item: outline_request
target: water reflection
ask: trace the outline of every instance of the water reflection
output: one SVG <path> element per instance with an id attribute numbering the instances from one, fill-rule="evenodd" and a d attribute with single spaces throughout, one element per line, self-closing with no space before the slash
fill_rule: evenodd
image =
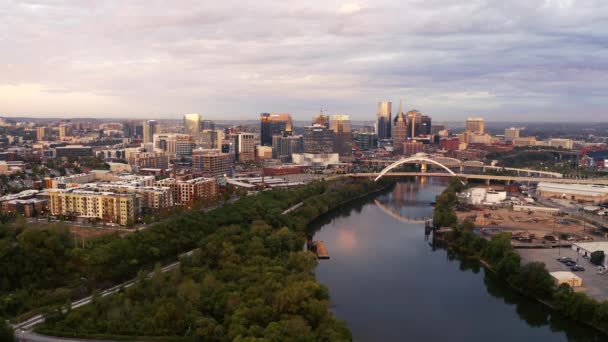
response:
<path id="1" fill-rule="evenodd" d="M 603 341 L 605 337 L 585 326 L 573 322 L 553 312 L 536 301 L 521 296 L 484 271 L 477 262 L 461 258 L 455 253 L 434 247 L 424 240 L 424 224 L 407 222 L 412 217 L 423 217 L 433 215 L 429 204 L 444 187 L 443 183 L 432 180 L 425 183 L 404 182 L 373 198 L 367 198 L 320 218 L 308 228 L 316 239 L 325 241 L 332 259 L 320 261 L 316 277 L 330 289 L 332 308 L 338 318 L 345 320 L 351 329 L 356 341 L 447 341 L 502 341 L 525 340 L 546 341 Z M 378 203 L 391 210 L 389 214 Z"/>

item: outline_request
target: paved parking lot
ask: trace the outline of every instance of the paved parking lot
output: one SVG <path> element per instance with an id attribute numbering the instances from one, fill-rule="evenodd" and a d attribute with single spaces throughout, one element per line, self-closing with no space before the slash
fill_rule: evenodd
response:
<path id="1" fill-rule="evenodd" d="M 549 272 L 560 271 L 570 271 L 569 267 L 556 260 L 560 256 L 565 257 L 569 257 L 576 261 L 578 256 L 578 264 L 582 265 L 587 270 L 579 272 L 573 272 L 583 279 L 583 286 L 575 291 L 581 291 L 598 300 L 602 301 L 608 299 L 608 273 L 603 275 L 597 274 L 597 267 L 570 248 L 563 248 L 559 249 L 555 249 L 515 249 L 522 258 L 522 263 L 535 261 L 544 262 Z"/>

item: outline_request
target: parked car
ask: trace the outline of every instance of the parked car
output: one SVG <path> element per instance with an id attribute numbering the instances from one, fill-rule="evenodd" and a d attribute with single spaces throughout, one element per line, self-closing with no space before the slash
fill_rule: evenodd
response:
<path id="1" fill-rule="evenodd" d="M 575 266 L 570 267 L 571 271 L 575 272 L 580 271 L 585 271 L 585 268 L 583 266 L 579 265 L 575 265 Z"/>
<path id="2" fill-rule="evenodd" d="M 561 258 L 557 258 L 557 260 L 563 263 L 569 262 L 570 261 L 574 261 L 571 258 L 567 257 L 559 257 Z"/>
<path id="3" fill-rule="evenodd" d="M 576 264 L 576 262 L 572 261 L 566 261 L 565 264 L 570 267 L 575 266 Z"/>

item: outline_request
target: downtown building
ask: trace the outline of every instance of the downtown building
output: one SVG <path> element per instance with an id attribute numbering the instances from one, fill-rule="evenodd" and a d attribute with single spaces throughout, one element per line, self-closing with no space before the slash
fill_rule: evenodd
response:
<path id="1" fill-rule="evenodd" d="M 330 122 L 330 128 L 334 133 L 334 150 L 341 156 L 339 157 L 348 158 L 352 157 L 352 152 L 353 142 L 351 122 L 349 115 L 338 114 L 332 116 Z"/>
<path id="2" fill-rule="evenodd" d="M 208 178 L 229 176 L 232 175 L 233 161 L 233 155 L 229 153 L 224 153 L 214 150 L 197 149 L 193 151 L 192 156 L 193 169 Z"/>
<path id="3" fill-rule="evenodd" d="M 232 144 L 234 150 L 235 160 L 242 162 L 255 161 L 255 148 L 257 140 L 255 133 L 239 133 L 231 136 Z"/>
<path id="4" fill-rule="evenodd" d="M 304 140 L 303 136 L 290 136 L 284 137 L 281 135 L 274 135 L 273 138 L 273 158 L 279 160 L 284 163 L 292 162 L 292 154 L 297 153 L 304 153 Z"/>
<path id="5" fill-rule="evenodd" d="M 378 103 L 376 130 L 379 142 L 379 144 L 381 140 L 387 140 L 391 139 L 392 135 L 391 123 L 392 113 L 392 103 L 388 101 L 383 101 Z"/>
<path id="6" fill-rule="evenodd" d="M 272 137 L 275 135 L 289 136 L 292 135 L 293 129 L 293 125 L 292 121 L 291 114 L 285 113 L 262 113 L 260 116 L 260 125 L 261 123 L 260 132 L 260 139 L 261 145 L 266 146 L 272 146 Z"/>
<path id="7" fill-rule="evenodd" d="M 167 133 L 169 134 L 155 134 L 153 143 L 155 149 L 162 150 L 167 156 L 171 160 L 186 158 L 191 156 L 192 152 L 196 145 L 192 136 L 188 134 Z"/>
<path id="8" fill-rule="evenodd" d="M 152 143 L 154 135 L 160 132 L 157 121 L 155 120 L 148 120 L 143 122 L 143 143 L 145 144 Z"/>
<path id="9" fill-rule="evenodd" d="M 197 142 L 200 140 L 201 126 L 201 115 L 197 113 L 190 114 L 185 114 L 183 118 L 183 123 L 184 133 L 191 136 L 194 141 Z"/>

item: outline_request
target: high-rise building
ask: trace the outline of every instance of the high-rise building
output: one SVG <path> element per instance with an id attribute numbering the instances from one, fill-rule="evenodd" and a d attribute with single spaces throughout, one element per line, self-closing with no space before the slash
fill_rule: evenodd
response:
<path id="1" fill-rule="evenodd" d="M 272 146 L 272 137 L 278 134 L 283 136 L 287 136 L 292 135 L 293 127 L 291 115 L 287 113 L 263 113 L 260 115 L 261 131 L 261 144 L 265 146 Z"/>
<path id="2" fill-rule="evenodd" d="M 485 121 L 483 118 L 477 117 L 479 118 L 469 118 L 466 120 L 465 129 L 466 132 L 470 132 L 474 133 L 483 134 L 485 133 Z"/>
<path id="3" fill-rule="evenodd" d="M 321 125 L 326 127 L 329 128 L 330 123 L 330 119 L 328 115 L 323 114 L 319 114 L 319 115 L 314 116 L 312 122 L 313 125 Z"/>
<path id="4" fill-rule="evenodd" d="M 431 134 L 432 130 L 431 118 L 429 116 L 423 115 L 417 110 L 412 110 L 408 112 L 407 111 L 406 115 L 408 131 L 407 138 L 413 138 Z"/>
<path id="5" fill-rule="evenodd" d="M 202 120 L 201 123 L 200 127 L 201 131 L 210 130 L 215 130 L 216 128 L 215 122 L 211 120 Z"/>
<path id="6" fill-rule="evenodd" d="M 156 120 L 148 120 L 143 122 L 143 142 L 144 144 L 149 143 L 153 143 L 153 139 L 155 134 L 159 133 L 158 125 Z"/>
<path id="7" fill-rule="evenodd" d="M 193 140 L 197 143 L 200 139 L 201 125 L 201 115 L 197 113 L 193 113 L 191 114 L 185 114 L 183 118 L 184 133 L 192 136 Z"/>
<path id="8" fill-rule="evenodd" d="M 233 163 L 232 155 L 228 153 L 223 153 L 213 150 L 198 149 L 193 151 L 192 157 L 193 165 L 193 169 L 202 173 L 204 177 L 218 177 L 231 175 Z"/>
<path id="9" fill-rule="evenodd" d="M 389 139 L 392 137 L 391 126 L 392 111 L 391 106 L 392 106 L 391 102 L 387 101 L 383 101 L 378 103 L 377 120 L 377 131 L 378 139 L 381 140 Z"/>
<path id="10" fill-rule="evenodd" d="M 221 143 L 224 138 L 224 132 L 221 130 L 206 130 L 201 133 L 201 138 L 200 142 L 202 147 L 205 149 L 215 149 L 219 150 L 221 147 Z"/>
<path id="11" fill-rule="evenodd" d="M 153 143 L 154 148 L 164 151 L 168 158 L 172 160 L 192 156 L 192 151 L 195 147 L 195 143 L 191 135 L 186 134 L 166 133 L 167 134 L 155 134 L 154 138 Z"/>
<path id="12" fill-rule="evenodd" d="M 403 106 L 401 101 L 399 110 L 394 119 L 393 131 L 392 133 L 393 137 L 393 141 L 394 151 L 399 154 L 403 154 L 403 143 L 407 140 L 408 134 L 407 118 L 405 113 L 403 111 Z"/>
<path id="13" fill-rule="evenodd" d="M 509 128 L 505 129 L 504 138 L 505 141 L 508 142 L 512 142 L 515 138 L 519 138 L 520 136 L 520 128 L 510 127 L 512 128 Z"/>
<path id="14" fill-rule="evenodd" d="M 251 133 L 240 133 L 232 136 L 235 155 L 235 159 L 241 162 L 251 161 L 255 160 L 255 151 L 256 139 L 255 134 Z"/>
<path id="15" fill-rule="evenodd" d="M 350 157 L 352 154 L 352 147 L 353 143 L 351 121 L 349 115 L 339 114 L 332 116 L 330 122 L 330 129 L 334 131 L 335 142 L 334 144 L 335 148 L 335 152 L 339 153 L 341 157 Z"/>
<path id="16" fill-rule="evenodd" d="M 133 138 L 142 137 L 143 135 L 143 126 L 141 122 L 142 121 L 136 121 L 131 120 L 123 122 L 123 136 L 127 138 Z M 60 129 L 61 131 L 61 127 L 60 125 Z"/>
<path id="17" fill-rule="evenodd" d="M 369 132 L 354 132 L 353 135 L 354 142 L 358 149 L 364 151 L 370 150 L 376 148 L 378 144 L 377 137 L 375 133 Z"/>
<path id="18" fill-rule="evenodd" d="M 46 139 L 47 135 L 47 127 L 37 127 L 36 130 L 36 138 L 38 141 L 42 141 Z"/>
<path id="19" fill-rule="evenodd" d="M 315 125 L 311 126 L 304 127 L 303 141 L 304 139 L 304 153 L 323 153 L 321 154 L 333 153 L 335 150 L 335 135 L 334 131 L 324 126 L 320 125 Z"/>
<path id="20" fill-rule="evenodd" d="M 273 138 L 273 158 L 278 159 L 282 162 L 292 162 L 292 154 L 297 153 L 304 153 L 304 141 L 303 136 L 292 136 L 284 137 L 280 135 L 274 135 Z"/>

